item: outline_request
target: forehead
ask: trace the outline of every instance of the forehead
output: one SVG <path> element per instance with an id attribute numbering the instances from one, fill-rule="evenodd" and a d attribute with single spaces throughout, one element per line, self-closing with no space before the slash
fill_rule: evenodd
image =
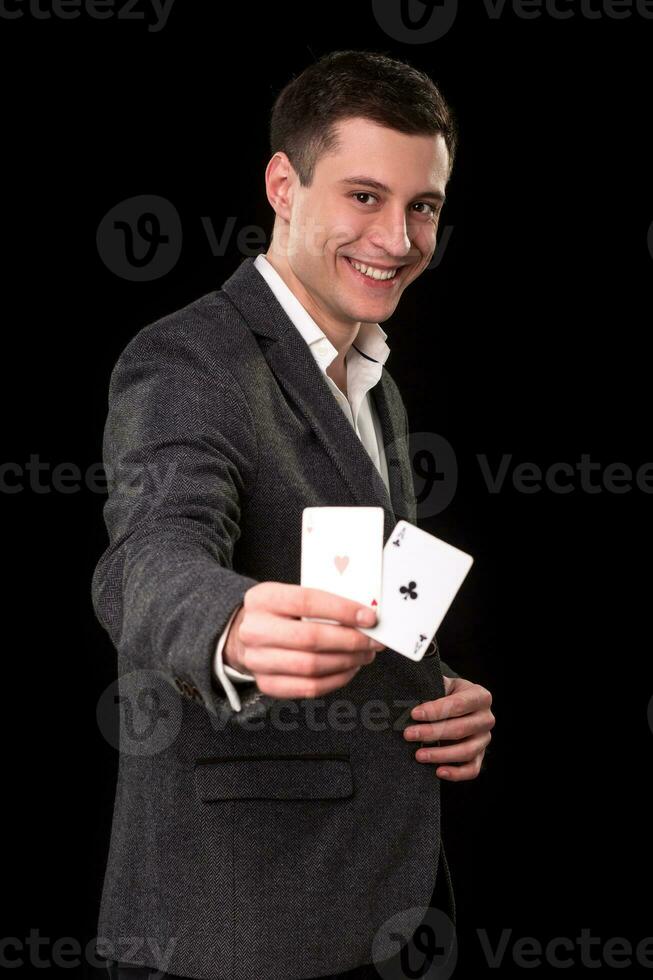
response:
<path id="1" fill-rule="evenodd" d="M 392 187 L 396 185 L 405 187 L 417 181 L 423 190 L 430 184 L 434 190 L 443 190 L 448 178 L 449 154 L 442 134 L 430 135 L 405 134 L 367 119 L 356 117 L 339 121 L 335 128 L 339 146 L 321 157 L 316 164 L 316 175 L 332 181 L 358 174 L 366 174 Z"/>

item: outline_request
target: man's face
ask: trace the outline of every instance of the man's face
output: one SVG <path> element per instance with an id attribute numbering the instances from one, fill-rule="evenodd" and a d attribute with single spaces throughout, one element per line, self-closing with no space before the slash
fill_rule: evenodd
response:
<path id="1" fill-rule="evenodd" d="M 382 322 L 392 315 L 405 288 L 421 274 L 428 265 L 436 247 L 436 234 L 448 176 L 449 156 L 443 136 L 406 135 L 362 118 L 352 118 L 339 123 L 340 149 L 319 158 L 311 187 L 302 187 L 295 172 L 291 169 L 292 191 L 287 242 L 280 243 L 295 277 L 299 280 L 317 307 L 340 322 Z M 392 278 L 377 279 L 355 268 L 353 262 L 383 276 L 392 272 Z"/>

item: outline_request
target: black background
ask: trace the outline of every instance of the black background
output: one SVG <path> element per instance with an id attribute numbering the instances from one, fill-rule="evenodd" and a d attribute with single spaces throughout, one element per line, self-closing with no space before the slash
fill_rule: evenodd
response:
<path id="1" fill-rule="evenodd" d="M 636 468 L 651 461 L 649 336 L 653 258 L 647 240 L 653 218 L 650 57 L 653 22 L 640 16 L 588 18 L 571 2 L 575 17 L 523 19 L 510 7 L 493 19 L 481 3 L 466 3 L 448 34 L 432 43 L 401 44 L 380 29 L 370 4 L 200 4 L 177 0 L 165 29 L 153 33 L 144 21 L 23 18 L 0 21 L 3 116 L 2 458 L 24 468 L 33 453 L 51 470 L 64 461 L 85 471 L 100 460 L 109 374 L 121 349 L 140 327 L 221 285 L 243 258 L 233 235 L 223 256 L 213 256 L 200 218 L 272 229 L 272 213 L 264 193 L 269 108 L 281 86 L 322 54 L 342 47 L 381 51 L 409 60 L 437 80 L 459 116 L 463 137 L 440 226 L 452 230 L 442 261 L 409 289 L 385 327 L 391 351 L 388 366 L 404 396 L 412 431 L 436 433 L 452 445 L 458 464 L 458 491 L 443 512 L 423 515 L 420 525 L 475 555 L 476 563 L 438 635 L 445 661 L 492 692 L 496 723 L 486 768 L 475 781 L 443 784 L 443 828 L 459 908 L 459 973 L 488 971 L 477 930 L 487 930 L 492 946 L 511 931 L 502 970 L 513 970 L 511 944 L 522 937 L 576 939 L 584 927 L 604 943 L 620 935 L 635 945 L 650 934 L 650 799 L 653 735 L 646 716 L 653 689 L 648 621 L 651 496 L 634 484 L 628 492 L 586 492 L 577 476 L 569 493 L 517 491 L 509 473 L 501 492 L 489 493 L 477 457 L 485 454 L 493 471 L 507 453 L 512 465 L 597 462 L 596 485 L 611 462 Z M 4 936 L 74 937 L 82 944 L 95 935 L 118 758 L 95 722 L 97 701 L 115 676 L 114 648 L 93 616 L 90 577 L 106 542 L 102 492 L 37 492 L 24 477 L 22 490 L 1 495 L 5 565 L 4 661 L 5 887 Z M 183 249 L 173 271 L 151 282 L 130 282 L 109 270 L 95 246 L 98 224 L 115 204 L 140 194 L 159 194 L 174 204 L 183 222 Z M 583 970 L 578 950 L 568 973 Z"/>

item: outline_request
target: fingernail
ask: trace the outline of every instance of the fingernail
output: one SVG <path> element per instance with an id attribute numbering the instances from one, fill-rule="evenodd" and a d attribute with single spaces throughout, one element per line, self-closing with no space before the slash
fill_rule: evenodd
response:
<path id="1" fill-rule="evenodd" d="M 376 619 L 376 615 L 374 611 L 370 609 L 359 609 L 356 614 L 356 620 L 359 625 L 370 626 L 374 625 Z"/>
<path id="2" fill-rule="evenodd" d="M 425 714 L 424 710 L 420 708 L 417 708 L 412 711 L 412 716 L 417 719 L 423 719 L 425 718 Z"/>

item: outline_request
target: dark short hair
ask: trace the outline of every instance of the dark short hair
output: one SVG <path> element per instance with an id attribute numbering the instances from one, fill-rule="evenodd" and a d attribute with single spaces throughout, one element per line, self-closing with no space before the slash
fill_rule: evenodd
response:
<path id="1" fill-rule="evenodd" d="M 422 135 L 443 135 L 449 154 L 450 171 L 453 164 L 458 138 L 456 121 L 452 110 L 431 78 L 409 64 L 381 53 L 349 50 L 343 50 L 324 55 L 285 86 L 275 99 L 270 120 L 270 154 L 282 151 L 287 155 L 303 186 L 312 184 L 316 162 L 323 154 L 338 149 L 336 124 L 347 118 L 362 117 L 403 133 Z"/>

